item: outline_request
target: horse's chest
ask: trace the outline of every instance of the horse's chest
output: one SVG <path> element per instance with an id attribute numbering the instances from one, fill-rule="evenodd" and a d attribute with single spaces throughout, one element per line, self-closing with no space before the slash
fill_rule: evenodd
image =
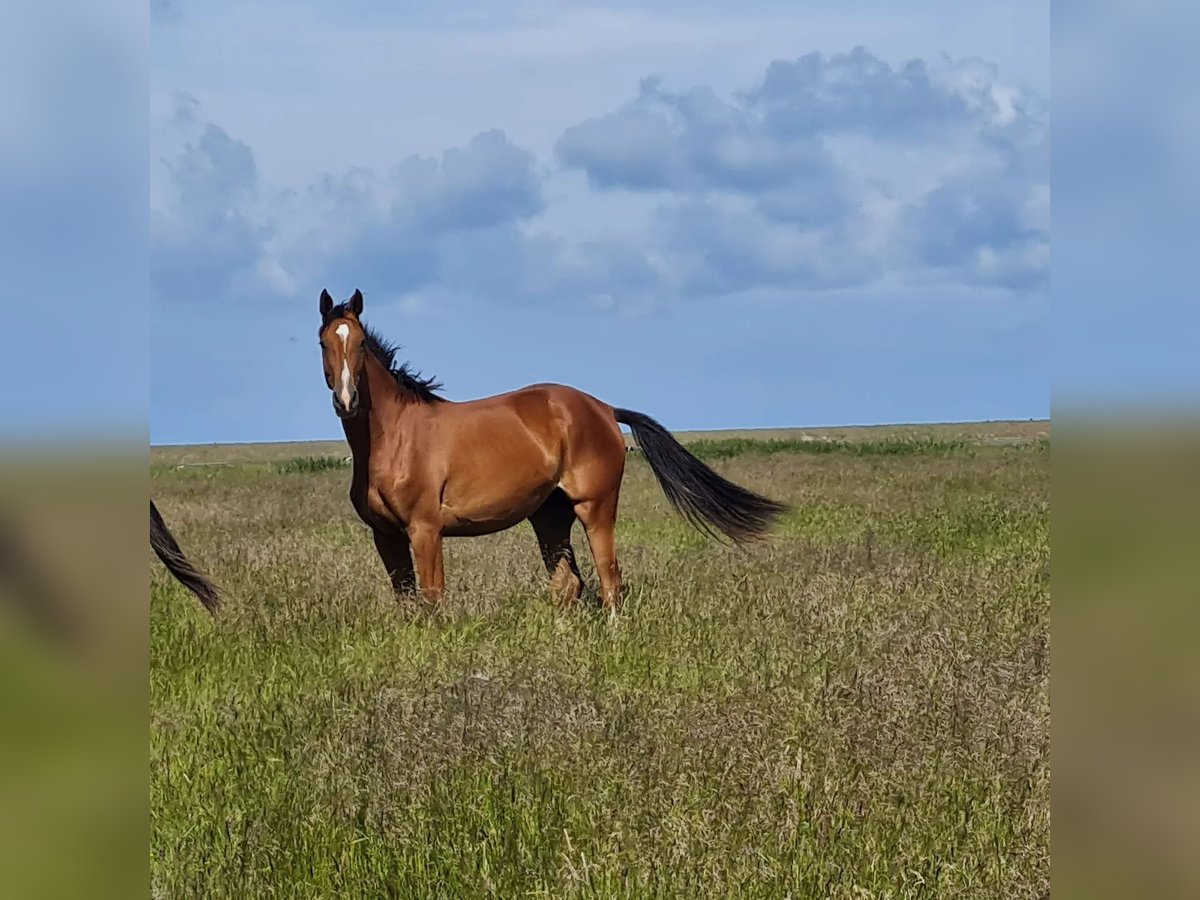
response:
<path id="1" fill-rule="evenodd" d="M 402 517 L 402 510 L 397 510 L 395 504 L 390 504 L 381 493 L 374 489 L 368 489 L 366 500 L 366 508 L 369 516 L 376 521 L 383 521 L 391 524 L 404 525 L 405 523 Z"/>
<path id="2" fill-rule="evenodd" d="M 408 522 L 416 498 L 410 478 L 401 477 L 394 469 L 384 473 L 372 473 L 372 477 L 366 479 L 359 490 L 360 496 L 357 503 L 363 518 L 370 524 L 385 524 L 404 527 Z"/>
<path id="3" fill-rule="evenodd" d="M 351 503 L 362 521 L 373 527 L 385 525 L 404 525 L 394 503 L 390 503 L 380 490 L 378 485 L 366 479 L 356 479 L 350 490 Z"/>

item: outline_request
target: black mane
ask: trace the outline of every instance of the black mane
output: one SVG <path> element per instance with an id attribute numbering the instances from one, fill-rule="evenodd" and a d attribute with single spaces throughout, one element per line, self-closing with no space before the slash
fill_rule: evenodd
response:
<path id="1" fill-rule="evenodd" d="M 444 386 L 434 377 L 425 377 L 410 368 L 407 362 L 396 362 L 396 356 L 400 347 L 384 338 L 365 323 L 359 320 L 365 336 L 365 345 L 372 354 L 392 375 L 400 388 L 426 403 L 444 402 L 444 398 L 437 393 Z M 331 321 L 338 318 L 348 317 L 352 314 L 344 303 L 333 307 L 323 320 L 322 329 Z"/>

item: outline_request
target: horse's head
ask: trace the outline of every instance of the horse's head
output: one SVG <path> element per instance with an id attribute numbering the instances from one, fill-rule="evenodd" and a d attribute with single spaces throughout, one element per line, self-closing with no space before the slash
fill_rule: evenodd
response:
<path id="1" fill-rule="evenodd" d="M 367 352 L 366 335 L 359 318 L 363 307 L 362 291 L 356 290 L 348 301 L 336 305 L 327 290 L 323 290 L 320 299 L 320 311 L 322 319 L 319 335 L 325 379 L 333 395 L 334 411 L 343 419 L 356 415 L 359 410 L 359 393 L 358 386 L 364 370 Z"/>

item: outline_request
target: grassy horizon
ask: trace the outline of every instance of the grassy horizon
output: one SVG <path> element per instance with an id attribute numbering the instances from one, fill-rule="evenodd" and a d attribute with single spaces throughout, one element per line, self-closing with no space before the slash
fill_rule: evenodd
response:
<path id="1" fill-rule="evenodd" d="M 860 425 L 779 428 L 773 427 L 674 431 L 684 443 L 707 440 L 720 441 L 742 439 L 758 441 L 835 441 L 852 442 L 908 438 L 1010 443 L 1030 442 L 1049 437 L 1052 423 L 1047 419 L 1024 420 L 984 420 L 972 422 L 917 424 Z M 205 442 L 186 444 L 150 444 L 151 464 L 191 464 L 293 458 L 307 456 L 348 454 L 350 449 L 343 438 L 289 441 Z"/>

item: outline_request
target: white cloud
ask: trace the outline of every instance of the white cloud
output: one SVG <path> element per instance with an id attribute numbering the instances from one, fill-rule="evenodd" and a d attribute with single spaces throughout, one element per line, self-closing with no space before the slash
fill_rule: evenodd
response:
<path id="1" fill-rule="evenodd" d="M 1043 285 L 1048 275 L 1048 128 L 1044 104 L 1029 92 L 999 81 L 995 67 L 976 60 L 930 66 L 917 59 L 894 68 L 860 47 L 849 53 L 772 62 L 756 87 L 726 102 L 705 87 L 672 94 L 650 80 L 621 110 L 584 121 L 565 132 L 556 149 L 565 165 L 584 171 L 597 189 L 658 192 L 670 227 L 669 241 L 686 263 L 692 290 L 711 292 L 751 286 L 823 287 L 869 283 L 884 276 L 921 283 L 940 278 L 1023 289 Z"/>

